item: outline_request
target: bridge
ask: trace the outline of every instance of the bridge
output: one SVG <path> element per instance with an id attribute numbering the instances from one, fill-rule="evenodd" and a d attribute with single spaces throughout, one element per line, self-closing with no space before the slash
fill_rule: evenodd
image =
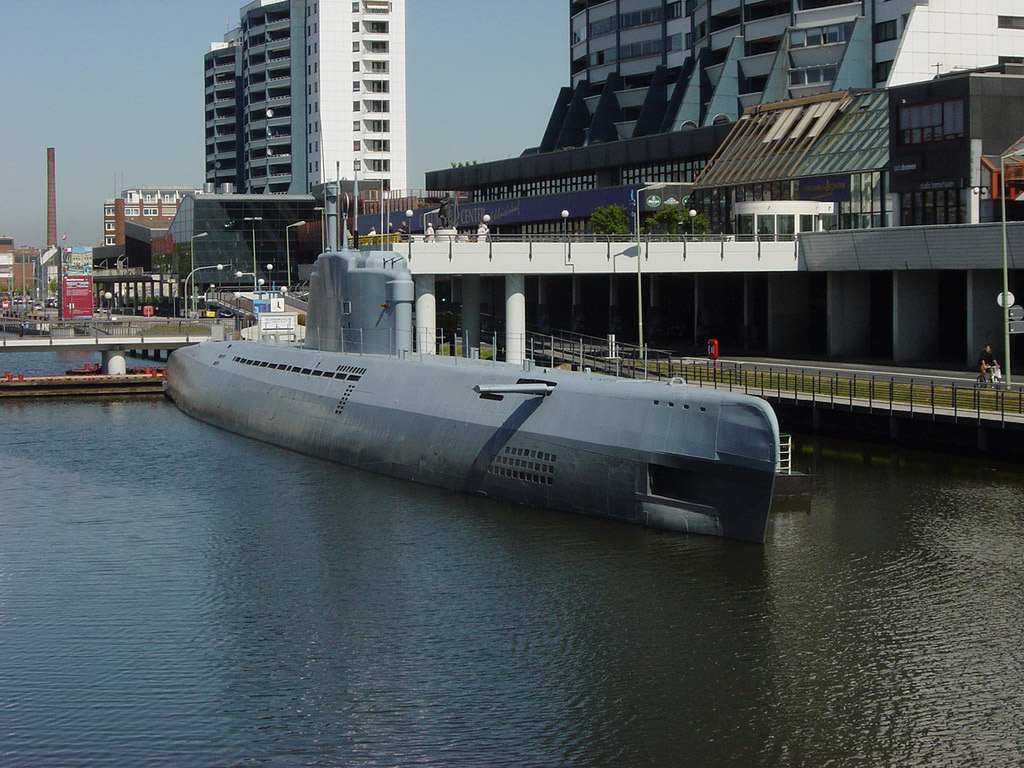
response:
<path id="1" fill-rule="evenodd" d="M 170 351 L 209 340 L 224 339 L 224 326 L 201 320 L 176 321 L 164 319 L 142 320 L 137 318 L 94 321 L 23 320 L 8 317 L 0 319 L 0 352 L 37 352 L 74 349 L 101 352 L 104 373 L 122 374 L 127 370 L 126 355 L 129 350 L 151 351 L 158 350 Z"/>

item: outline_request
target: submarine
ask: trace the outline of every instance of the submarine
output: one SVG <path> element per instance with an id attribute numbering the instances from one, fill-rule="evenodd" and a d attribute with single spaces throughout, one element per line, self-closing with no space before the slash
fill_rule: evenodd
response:
<path id="1" fill-rule="evenodd" d="M 363 470 L 494 499 L 605 518 L 672 531 L 718 536 L 758 543 L 764 543 L 779 451 L 779 427 L 773 410 L 764 399 L 689 385 L 679 379 L 667 382 L 628 380 L 543 366 L 419 353 L 414 350 L 413 281 L 405 259 L 397 252 L 344 250 L 319 255 L 311 275 L 306 341 L 298 345 L 251 341 L 210 341 L 175 351 L 168 362 L 166 392 L 181 411 L 203 422 L 248 437 Z"/>

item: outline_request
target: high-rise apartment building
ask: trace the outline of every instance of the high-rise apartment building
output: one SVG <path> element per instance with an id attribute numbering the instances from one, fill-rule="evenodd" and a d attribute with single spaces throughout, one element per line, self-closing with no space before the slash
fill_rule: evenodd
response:
<path id="1" fill-rule="evenodd" d="M 1024 61 L 1024 6 L 1016 0 L 691 0 L 570 0 L 571 48 L 571 85 L 561 91 L 539 150 L 546 151 L 732 122 L 748 107 L 839 90 L 906 84 L 956 70 Z"/>
<path id="2" fill-rule="evenodd" d="M 206 182 L 235 185 L 239 191 L 254 193 L 303 193 L 338 176 L 351 179 L 357 171 L 370 188 L 403 189 L 407 186 L 405 53 L 405 0 L 256 0 L 241 9 L 241 23 L 205 55 L 206 113 Z"/>

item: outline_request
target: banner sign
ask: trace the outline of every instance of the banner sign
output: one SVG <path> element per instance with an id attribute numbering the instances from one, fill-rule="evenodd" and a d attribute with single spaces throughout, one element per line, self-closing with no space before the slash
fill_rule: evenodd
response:
<path id="1" fill-rule="evenodd" d="M 813 178 L 797 179 L 797 190 L 796 199 L 804 201 L 850 202 L 851 198 L 851 181 L 850 176 L 845 174 Z"/>
<path id="2" fill-rule="evenodd" d="M 62 292 L 63 310 L 63 319 L 91 318 L 94 312 L 93 303 L 93 280 L 92 276 L 69 275 L 65 274 L 63 278 Z"/>

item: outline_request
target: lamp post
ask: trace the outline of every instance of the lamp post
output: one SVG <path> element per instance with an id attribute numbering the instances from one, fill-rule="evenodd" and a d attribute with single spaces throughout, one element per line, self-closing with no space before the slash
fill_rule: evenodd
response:
<path id="1" fill-rule="evenodd" d="M 257 276 L 255 272 L 244 272 L 239 270 L 235 272 L 235 276 L 240 279 L 245 276 L 253 276 L 253 288 L 255 294 L 257 287 Z"/>
<path id="2" fill-rule="evenodd" d="M 1017 149 L 1000 157 L 1000 181 L 1002 252 L 1002 277 L 1003 285 L 1001 301 L 1003 312 L 1004 350 L 1005 382 L 1009 386 L 1011 382 L 1010 314 L 1008 267 L 1008 240 L 1006 202 L 1007 186 L 1005 172 L 1007 158 L 1021 158 L 1024 154 L 1024 149 Z"/>
<path id="3" fill-rule="evenodd" d="M 205 231 L 203 232 L 194 234 L 190 239 L 190 255 L 192 274 L 194 274 L 196 268 L 195 261 L 195 240 L 203 237 L 207 237 L 209 233 Z M 188 288 L 188 278 L 186 278 L 185 285 L 186 292 Z"/>
<path id="4" fill-rule="evenodd" d="M 647 357 L 646 346 L 644 342 L 643 319 L 643 300 L 642 283 L 640 227 L 640 210 L 642 193 L 650 189 L 657 189 L 664 188 L 664 183 L 644 185 L 633 192 L 634 222 L 634 230 L 636 245 L 637 271 L 637 287 L 638 341 L 640 347 L 644 370 L 644 377 L 647 378 Z"/>
<path id="5" fill-rule="evenodd" d="M 192 270 L 186 278 L 185 284 L 187 291 L 189 280 L 192 280 L 192 290 L 190 291 L 186 300 L 191 299 L 191 309 L 194 314 L 195 310 L 195 286 L 194 275 L 199 271 L 211 269 L 224 270 L 224 264 L 218 264 L 216 265 L 209 265 L 197 267 Z"/>
<path id="6" fill-rule="evenodd" d="M 412 253 L 412 220 L 415 212 L 411 209 L 407 209 L 405 213 L 408 230 L 407 234 L 408 246 L 408 259 L 411 263 Z"/>
<path id="7" fill-rule="evenodd" d="M 695 233 L 695 219 L 698 213 L 695 209 L 689 209 L 688 214 L 690 219 L 691 229 L 691 238 Z"/>
<path id="8" fill-rule="evenodd" d="M 102 295 L 105 301 L 107 318 L 109 321 L 111 318 L 111 309 L 110 302 L 113 297 L 113 295 L 109 290 Z"/>
<path id="9" fill-rule="evenodd" d="M 286 277 L 284 289 L 285 294 L 289 290 L 291 274 L 290 259 L 290 241 L 288 229 L 300 226 L 307 224 L 304 220 L 285 226 L 286 248 Z"/>
<path id="10" fill-rule="evenodd" d="M 272 272 L 275 266 L 271 263 L 265 264 L 268 275 L 269 290 L 272 291 L 274 290 L 273 283 Z"/>
<path id="11" fill-rule="evenodd" d="M 263 221 L 262 217 L 246 217 L 242 220 L 251 222 L 252 234 L 253 273 L 255 273 L 257 269 L 257 257 L 256 234 L 256 222 Z"/>

